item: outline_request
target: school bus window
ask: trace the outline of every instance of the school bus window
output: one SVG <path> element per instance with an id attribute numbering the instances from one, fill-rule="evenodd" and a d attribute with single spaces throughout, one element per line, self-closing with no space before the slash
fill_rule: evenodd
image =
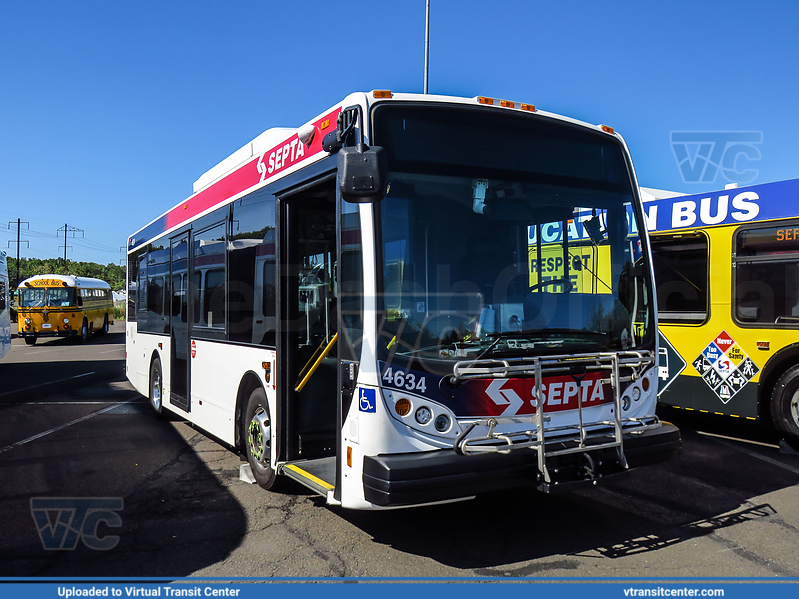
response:
<path id="1" fill-rule="evenodd" d="M 736 235 L 735 279 L 733 299 L 735 319 L 743 324 L 799 326 L 799 239 L 794 233 L 799 226 L 784 226 L 741 230 Z"/>
<path id="2" fill-rule="evenodd" d="M 676 323 L 700 323 L 707 319 L 708 311 L 708 247 L 707 238 L 701 235 L 686 237 L 655 237 L 651 239 L 660 321 Z"/>

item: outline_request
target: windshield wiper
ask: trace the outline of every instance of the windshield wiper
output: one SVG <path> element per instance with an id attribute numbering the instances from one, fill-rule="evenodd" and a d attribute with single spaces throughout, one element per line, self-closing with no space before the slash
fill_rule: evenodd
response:
<path id="1" fill-rule="evenodd" d="M 491 344 L 481 353 L 478 359 L 482 358 L 494 350 L 499 343 L 504 340 L 521 339 L 527 340 L 533 343 L 551 343 L 558 336 L 589 337 L 606 339 L 609 335 L 608 333 L 579 329 L 545 329 L 534 331 L 509 331 L 492 333 L 486 334 L 486 337 L 495 337 Z M 564 338 L 557 341 L 563 342 Z"/>

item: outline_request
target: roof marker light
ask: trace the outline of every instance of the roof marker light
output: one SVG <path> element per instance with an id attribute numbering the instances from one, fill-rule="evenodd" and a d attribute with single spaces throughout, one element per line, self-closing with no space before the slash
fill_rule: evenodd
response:
<path id="1" fill-rule="evenodd" d="M 522 103 L 520 107 L 521 109 L 525 111 L 536 112 L 536 109 L 534 105 L 533 105 Z"/>
<path id="2" fill-rule="evenodd" d="M 392 98 L 393 96 L 392 92 L 388 90 L 374 90 L 373 93 L 373 97 L 376 98 Z"/>
<path id="3" fill-rule="evenodd" d="M 508 108 L 515 108 L 515 102 L 511 101 L 504 100 L 500 100 L 500 106 Z"/>
<path id="4" fill-rule="evenodd" d="M 608 133 L 612 135 L 614 134 L 614 129 L 611 127 L 604 125 L 600 125 L 601 129 L 607 133 Z"/>
<path id="5" fill-rule="evenodd" d="M 495 101 L 491 98 L 479 96 L 477 98 L 478 103 L 488 105 L 493 105 Z"/>

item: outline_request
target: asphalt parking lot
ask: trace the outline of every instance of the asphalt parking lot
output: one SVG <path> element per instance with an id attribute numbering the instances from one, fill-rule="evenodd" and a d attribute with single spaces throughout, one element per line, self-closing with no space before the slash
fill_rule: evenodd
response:
<path id="1" fill-rule="evenodd" d="M 15 338 L 11 352 L 0 363 L 0 511 L 5 517 L 0 532 L 0 576 L 49 577 L 467 577 L 653 577 L 799 577 L 799 455 L 779 451 L 779 438 L 754 424 L 669 411 L 662 414 L 679 425 L 683 434 L 683 452 L 675 461 L 635 471 L 595 489 L 558 496 L 524 492 L 489 495 L 461 503 L 387 512 L 350 512 L 330 507 L 298 486 L 285 493 L 266 492 L 239 479 L 240 456 L 182 422 L 154 420 L 145 401 L 124 379 L 124 326 L 116 324 L 109 335 L 82 346 L 56 339 L 29 347 Z M 97 536 L 117 538 L 114 548 L 98 551 L 79 538 L 72 549 L 46 549 L 32 511 L 53 498 L 96 498 L 121 501 L 117 522 L 101 522 Z"/>

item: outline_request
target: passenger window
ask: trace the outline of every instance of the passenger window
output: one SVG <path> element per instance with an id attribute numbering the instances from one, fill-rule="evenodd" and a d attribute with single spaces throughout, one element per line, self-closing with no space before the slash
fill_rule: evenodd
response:
<path id="1" fill-rule="evenodd" d="M 658 305 L 658 322 L 671 323 L 699 324 L 708 318 L 708 240 L 703 234 L 675 237 L 669 236 L 653 236 L 651 240 Z"/>
<path id="2" fill-rule="evenodd" d="M 734 306 L 733 313 L 735 320 L 742 324 L 752 324 L 794 328 L 799 326 L 799 222 L 793 221 L 776 226 L 741 228 L 735 235 L 735 275 L 733 301 Z"/>

